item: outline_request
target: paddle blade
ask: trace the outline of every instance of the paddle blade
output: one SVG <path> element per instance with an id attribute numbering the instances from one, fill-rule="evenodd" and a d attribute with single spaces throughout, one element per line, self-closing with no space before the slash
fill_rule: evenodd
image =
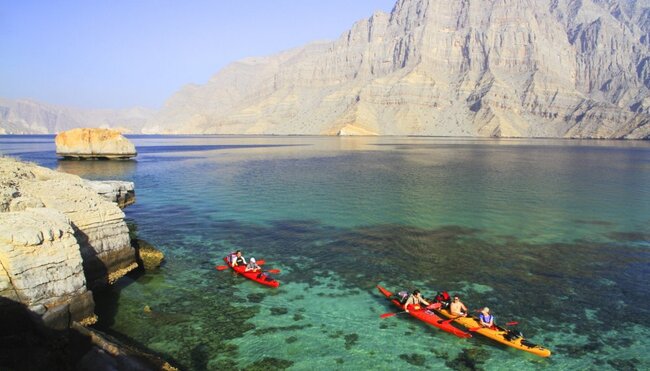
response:
<path id="1" fill-rule="evenodd" d="M 381 315 L 380 314 L 380 318 L 386 318 L 391 317 L 396 315 L 398 313 L 392 312 L 390 313 L 385 313 Z"/>
<path id="2" fill-rule="evenodd" d="M 280 270 L 278 269 L 269 269 L 271 270 L 267 270 L 266 272 L 275 274 L 280 273 Z"/>
<path id="3" fill-rule="evenodd" d="M 215 266 L 215 270 L 216 269 L 220 271 L 222 271 L 228 269 L 228 266 L 222 265 L 218 266 Z"/>
<path id="4" fill-rule="evenodd" d="M 265 263 L 265 260 L 261 259 L 259 260 L 257 260 L 256 263 L 261 266 L 262 265 L 266 264 Z"/>
<path id="5" fill-rule="evenodd" d="M 509 322 L 504 325 L 508 326 L 513 326 L 518 324 L 518 322 L 516 321 L 511 321 L 513 322 Z"/>

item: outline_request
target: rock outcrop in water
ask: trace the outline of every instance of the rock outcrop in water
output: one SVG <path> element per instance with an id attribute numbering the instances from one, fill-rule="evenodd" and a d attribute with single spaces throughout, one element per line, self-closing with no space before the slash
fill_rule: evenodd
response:
<path id="1" fill-rule="evenodd" d="M 109 129 L 91 128 L 78 128 L 60 133 L 55 137 L 56 151 L 57 155 L 68 158 L 89 159 L 95 159 L 99 158 L 108 159 L 127 159 L 137 156 L 135 146 L 118 131 Z"/>
<path id="2" fill-rule="evenodd" d="M 124 220 L 124 214 L 116 204 L 108 201 L 86 186 L 85 181 L 77 176 L 61 173 L 34 165 L 20 162 L 7 158 L 0 158 L 0 183 L 2 191 L 0 195 L 0 212 L 24 213 L 31 208 L 44 208 L 56 210 L 64 215 L 69 221 L 69 225 L 79 246 L 86 283 L 89 289 L 101 287 L 117 279 L 136 267 L 134 251 L 130 244 L 128 229 Z"/>
<path id="3" fill-rule="evenodd" d="M 0 156 L 0 345 L 0 369 L 108 369 L 177 370 L 159 357 L 84 326 L 96 322 L 95 305 L 91 289 L 101 288 L 136 267 L 136 260 L 122 211 L 116 206 L 127 199 L 124 192 L 133 194 L 133 184 L 129 182 L 90 182 L 73 175 L 61 173 Z M 162 253 L 157 252 L 158 265 L 163 258 Z M 148 251 L 156 252 L 150 245 Z"/>
<path id="4" fill-rule="evenodd" d="M 357 23 L 334 42 L 313 44 L 268 57 L 246 59 L 227 66 L 204 85 L 190 85 L 175 94 L 144 130 L 151 132 L 182 133 L 312 134 L 355 134 L 526 137 L 643 138 L 650 136 L 650 10 L 647 1 L 609 0 L 551 0 L 547 1 L 505 0 L 399 0 L 390 14 L 379 12 Z"/>
<path id="5" fill-rule="evenodd" d="M 135 187 L 133 182 L 121 181 L 92 181 L 86 180 L 85 185 L 93 190 L 105 199 L 109 201 L 114 202 L 122 209 L 134 203 L 135 203 Z"/>

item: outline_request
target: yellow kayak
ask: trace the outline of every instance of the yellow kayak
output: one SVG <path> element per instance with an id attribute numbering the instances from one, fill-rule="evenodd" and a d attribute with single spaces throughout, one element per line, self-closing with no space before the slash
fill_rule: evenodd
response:
<path id="1" fill-rule="evenodd" d="M 493 328 L 487 328 L 481 327 L 478 319 L 474 318 L 470 316 L 466 317 L 458 317 L 454 316 L 446 309 L 437 310 L 443 316 L 450 319 L 455 318 L 453 321 L 464 327 L 491 339 L 508 346 L 534 354 L 541 357 L 548 357 L 551 355 L 551 351 L 539 345 L 532 343 L 513 331 L 508 330 L 497 326 Z"/>

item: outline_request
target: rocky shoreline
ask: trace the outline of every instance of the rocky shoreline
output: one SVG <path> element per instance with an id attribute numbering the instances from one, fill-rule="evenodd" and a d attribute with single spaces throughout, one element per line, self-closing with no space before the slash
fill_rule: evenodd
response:
<path id="1" fill-rule="evenodd" d="M 134 183 L 117 181 L 103 182 L 91 182 L 77 176 L 58 172 L 32 164 L 0 156 L 0 316 L 3 330 L 0 336 L 0 365 L 5 365 L 12 369 L 30 369 L 31 361 L 16 359 L 20 352 L 21 339 L 33 339 L 25 346 L 32 347 L 36 345 L 44 349 L 46 364 L 38 364 L 38 368 L 95 368 L 99 364 L 141 369 L 174 369 L 157 356 L 143 357 L 147 352 L 126 347 L 87 327 L 97 321 L 93 292 L 101 291 L 131 271 L 135 270 L 144 259 L 138 254 L 131 239 L 122 208 L 135 201 Z M 84 345 L 62 358 L 55 355 L 57 347 L 80 339 Z M 154 254 L 154 262 L 148 264 L 148 268 L 155 267 L 155 258 L 159 265 L 163 254 L 156 255 L 148 246 L 146 258 L 149 262 Z M 48 356 L 48 346 L 53 353 Z M 53 364 L 47 364 L 49 358 Z"/>

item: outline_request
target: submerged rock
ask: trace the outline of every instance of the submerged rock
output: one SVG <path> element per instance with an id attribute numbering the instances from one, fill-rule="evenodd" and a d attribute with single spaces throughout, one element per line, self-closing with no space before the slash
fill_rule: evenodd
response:
<path id="1" fill-rule="evenodd" d="M 164 254 L 152 245 L 145 241 L 141 239 L 133 239 L 132 244 L 136 251 L 138 257 L 138 261 L 141 266 L 145 271 L 149 271 L 157 269 L 161 265 L 164 260 Z"/>
<path id="2" fill-rule="evenodd" d="M 127 159 L 135 157 L 137 153 L 134 145 L 119 132 L 115 130 L 95 128 L 79 128 L 59 133 L 55 138 L 56 150 L 57 155 L 67 158 L 84 159 Z"/>

